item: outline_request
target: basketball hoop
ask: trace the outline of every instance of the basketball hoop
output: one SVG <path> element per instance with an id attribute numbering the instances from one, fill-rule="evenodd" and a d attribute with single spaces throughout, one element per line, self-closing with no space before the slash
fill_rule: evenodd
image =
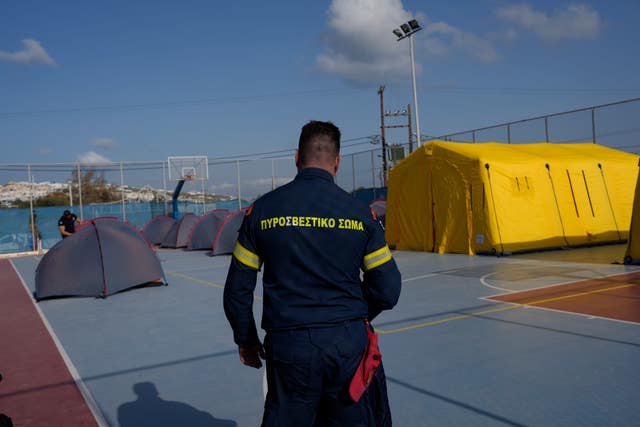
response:
<path id="1" fill-rule="evenodd" d="M 169 179 L 173 181 L 204 181 L 208 180 L 208 163 L 207 156 L 175 156 L 168 158 Z"/>

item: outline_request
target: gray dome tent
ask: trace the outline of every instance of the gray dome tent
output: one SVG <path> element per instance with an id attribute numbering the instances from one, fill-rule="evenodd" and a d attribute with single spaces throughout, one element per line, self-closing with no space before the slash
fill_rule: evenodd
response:
<path id="1" fill-rule="evenodd" d="M 185 213 L 183 217 L 174 224 L 163 240 L 161 244 L 162 247 L 171 248 L 177 248 L 186 247 L 189 235 L 193 226 L 196 222 L 198 218 L 194 213 Z"/>
<path id="2" fill-rule="evenodd" d="M 384 216 L 386 213 L 386 200 L 384 199 L 378 199 L 371 202 L 370 207 L 375 213 L 378 217 Z"/>
<path id="3" fill-rule="evenodd" d="M 142 227 L 141 231 L 145 238 L 152 244 L 160 245 L 163 240 L 170 230 L 176 221 L 172 218 L 166 215 L 157 215 L 151 219 Z"/>
<path id="4" fill-rule="evenodd" d="M 58 242 L 46 253 L 37 266 L 35 279 L 36 289 L 35 296 L 37 300 L 50 297 L 69 296 L 87 296 L 104 297 L 129 288 L 151 283 L 167 283 L 160 262 L 154 251 L 136 228 L 129 224 L 110 218 L 102 218 L 86 221 L 80 230 L 71 236 Z"/>
<path id="5" fill-rule="evenodd" d="M 192 228 L 187 243 L 187 250 L 201 250 L 203 249 L 210 250 L 218 230 L 230 212 L 226 209 L 217 209 L 209 212 L 199 218 Z"/>
<path id="6" fill-rule="evenodd" d="M 371 202 L 370 207 L 376 215 L 377 219 L 381 221 L 384 225 L 385 221 L 386 213 L 386 200 L 384 199 L 378 199 Z"/>
<path id="7" fill-rule="evenodd" d="M 212 247 L 212 256 L 232 253 L 238 236 L 240 227 L 244 218 L 244 215 L 248 208 L 243 208 L 229 214 L 226 218 L 216 234 Z"/>

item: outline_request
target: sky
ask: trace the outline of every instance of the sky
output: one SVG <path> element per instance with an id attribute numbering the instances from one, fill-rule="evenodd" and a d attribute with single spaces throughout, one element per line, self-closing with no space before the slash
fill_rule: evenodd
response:
<path id="1" fill-rule="evenodd" d="M 385 109 L 400 109 L 413 102 L 408 40 L 397 41 L 391 30 L 410 19 L 417 19 L 424 28 L 413 36 L 421 134 L 436 136 L 530 117 L 640 97 L 639 17 L 640 4 L 637 0 L 547 1 L 466 0 L 448 1 L 380 0 L 187 1 L 142 0 L 110 2 L 5 0 L 0 6 L 0 139 L 3 149 L 0 163 L 35 163 L 163 160 L 170 156 L 206 155 L 215 158 L 284 153 L 295 148 L 301 126 L 309 120 L 331 120 L 342 129 L 343 152 L 372 149 L 369 137 L 380 133 L 379 85 L 385 85 Z M 406 133 L 390 133 L 391 142 L 406 142 Z"/>

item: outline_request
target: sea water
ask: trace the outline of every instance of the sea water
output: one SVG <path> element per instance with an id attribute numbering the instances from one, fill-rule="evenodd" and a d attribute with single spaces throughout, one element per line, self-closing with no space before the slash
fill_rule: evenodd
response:
<path id="1" fill-rule="evenodd" d="M 29 251 L 33 250 L 33 241 L 31 231 L 31 215 L 29 208 L 6 208 L 0 210 L 0 253 L 13 253 Z M 107 216 L 125 220 L 140 229 L 148 221 L 155 216 L 167 212 L 171 215 L 172 203 L 124 203 L 124 210 L 125 214 L 123 219 L 123 204 L 105 204 L 83 205 L 82 210 L 83 219 L 88 219 Z M 49 249 L 58 242 L 61 238 L 58 228 L 58 221 L 65 210 L 69 210 L 80 217 L 80 210 L 78 206 L 71 207 L 65 206 L 55 206 L 51 207 L 34 207 L 35 222 L 40 235 L 42 249 Z M 180 202 L 178 207 L 179 215 L 189 212 L 200 215 L 213 209 L 226 209 L 233 211 L 238 209 L 238 200 L 233 200 L 205 204 L 190 202 Z M 247 206 L 248 202 L 242 200 L 242 207 Z"/>

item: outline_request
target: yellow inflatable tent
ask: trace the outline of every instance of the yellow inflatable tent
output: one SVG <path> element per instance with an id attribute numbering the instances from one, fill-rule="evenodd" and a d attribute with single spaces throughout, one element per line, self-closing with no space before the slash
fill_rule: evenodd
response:
<path id="1" fill-rule="evenodd" d="M 638 170 L 638 156 L 591 143 L 571 144 L 537 143 L 533 144 L 465 143 L 434 141 L 426 143 L 391 170 L 387 198 L 386 237 L 389 245 L 398 249 L 447 253 L 502 253 L 620 241 L 628 238 L 634 188 Z"/>
<path id="2" fill-rule="evenodd" d="M 638 176 L 638 180 L 635 187 L 635 194 L 632 212 L 632 216 L 627 249 L 625 255 L 625 264 L 640 264 L 640 173 Z M 637 166 L 640 168 L 640 161 Z"/>

